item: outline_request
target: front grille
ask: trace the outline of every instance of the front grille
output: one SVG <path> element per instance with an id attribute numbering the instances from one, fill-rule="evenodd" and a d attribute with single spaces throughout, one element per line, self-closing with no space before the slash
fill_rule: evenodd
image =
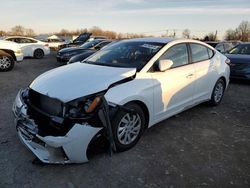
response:
<path id="1" fill-rule="evenodd" d="M 62 102 L 57 99 L 48 97 L 48 96 L 41 94 L 33 90 L 30 90 L 29 93 L 29 102 L 38 109 L 45 113 L 46 113 L 53 116 L 61 116 L 62 114 L 63 105 Z"/>

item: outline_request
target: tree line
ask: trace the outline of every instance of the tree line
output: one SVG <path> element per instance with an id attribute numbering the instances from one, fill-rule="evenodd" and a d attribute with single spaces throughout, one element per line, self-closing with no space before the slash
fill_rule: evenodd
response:
<path id="1" fill-rule="evenodd" d="M 96 26 L 93 27 L 88 29 L 87 28 L 74 30 L 72 31 L 66 29 L 62 29 L 60 32 L 49 33 L 61 36 L 71 36 L 78 35 L 85 32 L 89 32 L 93 34 L 94 35 L 101 36 L 105 36 L 111 39 L 135 38 L 144 37 L 149 37 L 149 35 L 133 33 L 118 33 L 114 31 L 106 30 L 104 30 Z M 225 33 L 224 38 L 225 40 L 250 41 L 250 22 L 248 21 L 242 21 L 237 28 L 233 29 L 228 29 Z M 20 25 L 13 27 L 10 31 L 6 31 L 0 30 L 0 36 L 7 36 L 11 35 L 28 36 L 32 37 L 36 36 L 36 34 L 33 29 L 29 28 L 26 28 Z M 194 36 L 191 35 L 191 31 L 189 29 L 185 29 L 182 33 L 182 37 L 185 38 L 190 38 L 207 41 L 214 41 L 218 40 L 217 31 L 205 34 L 203 38 L 198 38 Z M 163 37 L 176 37 L 176 35 L 175 30 L 172 34 L 168 34 L 160 35 Z"/>

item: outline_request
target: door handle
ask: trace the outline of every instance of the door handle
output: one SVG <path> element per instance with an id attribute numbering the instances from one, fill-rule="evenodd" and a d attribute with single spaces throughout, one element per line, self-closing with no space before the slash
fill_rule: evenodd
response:
<path id="1" fill-rule="evenodd" d="M 190 78 L 194 76 L 194 75 L 195 74 L 191 73 L 187 75 L 186 78 Z"/>

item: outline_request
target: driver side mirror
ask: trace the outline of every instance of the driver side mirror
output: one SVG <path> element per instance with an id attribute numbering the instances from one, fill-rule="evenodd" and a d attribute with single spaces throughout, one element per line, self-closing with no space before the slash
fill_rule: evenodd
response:
<path id="1" fill-rule="evenodd" d="M 168 59 L 164 60 L 160 60 L 158 66 L 159 70 L 162 72 L 167 71 L 165 70 L 171 69 L 169 68 L 173 65 L 173 61 Z"/>

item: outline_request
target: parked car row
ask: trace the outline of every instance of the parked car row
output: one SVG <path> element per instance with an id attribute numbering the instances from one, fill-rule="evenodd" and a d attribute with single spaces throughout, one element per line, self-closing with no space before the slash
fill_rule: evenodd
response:
<path id="1" fill-rule="evenodd" d="M 227 53 L 225 54 L 230 60 L 231 61 L 230 66 L 230 78 L 234 78 L 241 79 L 250 80 L 250 44 L 249 42 L 247 43 L 242 43 L 238 45 L 233 48 Z"/>
<path id="2" fill-rule="evenodd" d="M 103 47 L 111 42 L 111 40 L 101 39 L 95 39 L 88 42 L 85 42 L 85 43 L 78 47 L 72 47 L 64 48 L 58 51 L 57 56 L 57 61 L 62 62 L 67 62 L 71 59 L 70 58 L 76 55 L 82 54 L 83 53 L 92 51 L 95 52 L 99 50 Z"/>
<path id="3" fill-rule="evenodd" d="M 9 71 L 13 69 L 15 62 L 20 62 L 22 61 L 24 57 L 32 57 L 37 59 L 41 59 L 42 58 L 46 55 L 50 54 L 50 49 L 47 43 L 37 40 L 33 38 L 20 36 L 12 36 L 10 37 L 2 37 L 0 41 L 0 71 Z"/>

